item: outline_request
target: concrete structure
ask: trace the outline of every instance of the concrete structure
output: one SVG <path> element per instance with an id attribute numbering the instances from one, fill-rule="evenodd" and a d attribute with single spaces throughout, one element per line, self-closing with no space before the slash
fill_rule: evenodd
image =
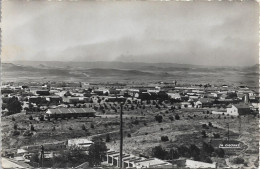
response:
<path id="1" fill-rule="evenodd" d="M 172 166 L 172 164 L 168 162 L 155 158 L 149 158 L 149 159 L 142 157 L 137 157 L 133 155 L 127 154 L 123 154 L 123 159 L 122 157 L 123 164 L 123 168 L 133 168 L 131 167 L 138 168 L 171 168 Z M 105 159 L 107 162 L 107 163 L 116 167 L 119 167 L 119 159 L 120 153 L 115 151 L 110 151 L 112 150 L 108 151 Z"/>
<path id="2" fill-rule="evenodd" d="M 211 164 L 212 163 L 208 163 L 197 161 L 187 159 L 185 164 L 185 168 L 217 168 L 217 166 L 215 162 Z"/>

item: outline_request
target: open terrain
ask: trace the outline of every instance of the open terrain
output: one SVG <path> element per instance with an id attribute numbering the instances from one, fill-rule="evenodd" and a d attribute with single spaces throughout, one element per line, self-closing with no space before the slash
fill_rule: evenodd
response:
<path id="1" fill-rule="evenodd" d="M 59 81 L 71 81 L 94 82 L 115 82 L 119 81 L 124 82 L 134 82 L 143 83 L 159 81 L 171 82 L 176 79 L 180 83 L 197 83 L 197 84 L 210 82 L 214 84 L 246 85 L 252 87 L 257 87 L 258 85 L 259 73 L 258 75 L 259 66 L 255 65 L 251 67 L 212 67 L 189 65 L 185 65 L 161 63 L 155 64 L 112 62 L 85 62 L 81 63 L 75 62 L 20 62 L 16 63 L 2 63 L 2 78 L 3 82 L 12 81 L 16 82 L 19 81 L 44 81 L 48 80 Z"/>

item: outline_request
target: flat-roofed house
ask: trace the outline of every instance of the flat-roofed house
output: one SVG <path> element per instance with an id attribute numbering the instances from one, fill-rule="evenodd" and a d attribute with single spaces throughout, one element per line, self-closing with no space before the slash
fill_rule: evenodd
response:
<path id="1" fill-rule="evenodd" d="M 95 117 L 95 115 L 96 111 L 94 109 L 90 108 L 59 108 L 57 109 L 48 109 L 46 112 L 47 116 L 51 117 L 52 118 L 68 118 L 75 117 L 73 118 L 78 117 Z"/>

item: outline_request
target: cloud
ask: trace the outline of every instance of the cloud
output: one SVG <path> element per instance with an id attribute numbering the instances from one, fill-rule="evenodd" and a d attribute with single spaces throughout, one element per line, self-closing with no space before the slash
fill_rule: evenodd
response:
<path id="1" fill-rule="evenodd" d="M 170 62 L 195 64 L 224 65 L 251 65 L 258 62 L 258 5 L 255 1 L 235 2 L 177 2 L 173 1 L 169 2 L 143 2 L 139 1 L 135 2 L 91 2 L 87 1 L 73 2 L 47 2 L 37 1 L 33 2 L 19 1 L 4 1 L 3 20 L 3 45 L 4 53 L 3 60 L 58 60 L 69 61 L 73 60 L 84 61 L 129 61 L 152 62 Z"/>

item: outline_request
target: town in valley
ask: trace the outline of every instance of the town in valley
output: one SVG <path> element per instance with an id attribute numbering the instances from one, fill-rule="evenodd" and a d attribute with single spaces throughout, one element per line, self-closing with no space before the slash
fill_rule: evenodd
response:
<path id="1" fill-rule="evenodd" d="M 95 82 L 92 78 L 91 82 L 77 81 L 47 81 L 41 80 L 3 82 L 1 89 L 2 97 L 2 155 L 4 163 L 26 168 L 86 168 L 90 167 L 119 168 L 176 168 L 180 167 L 195 168 L 225 168 L 230 167 L 257 168 L 259 162 L 258 133 L 258 126 L 259 116 L 258 112 L 259 102 L 259 95 L 257 87 L 249 86 L 237 83 L 238 85 L 202 83 L 192 83 L 184 82 L 180 79 L 147 82 L 139 81 L 128 81 Z M 122 138 L 122 153 L 120 156 L 120 142 Z M 120 125 L 122 121 L 122 134 L 120 134 Z"/>

